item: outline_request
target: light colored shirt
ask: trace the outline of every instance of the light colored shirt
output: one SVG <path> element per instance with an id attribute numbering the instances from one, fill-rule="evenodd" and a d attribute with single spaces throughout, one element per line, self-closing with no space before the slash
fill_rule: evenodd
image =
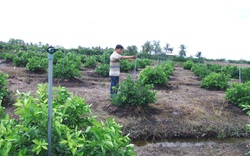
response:
<path id="1" fill-rule="evenodd" d="M 110 56 L 110 67 L 109 76 L 119 76 L 120 74 L 120 60 L 122 56 L 123 55 L 118 54 L 115 50 Z"/>

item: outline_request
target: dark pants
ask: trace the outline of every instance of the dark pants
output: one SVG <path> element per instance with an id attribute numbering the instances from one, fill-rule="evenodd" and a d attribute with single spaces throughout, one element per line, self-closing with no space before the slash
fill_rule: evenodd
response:
<path id="1" fill-rule="evenodd" d="M 111 81 L 110 86 L 110 97 L 113 98 L 117 93 L 119 85 L 119 76 L 110 76 L 110 83 Z"/>

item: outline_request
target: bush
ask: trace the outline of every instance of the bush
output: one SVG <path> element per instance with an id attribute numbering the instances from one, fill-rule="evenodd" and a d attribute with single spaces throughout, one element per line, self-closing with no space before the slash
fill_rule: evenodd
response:
<path id="1" fill-rule="evenodd" d="M 82 63 L 86 63 L 86 60 L 87 56 L 85 55 L 80 55 L 81 61 Z"/>
<path id="2" fill-rule="evenodd" d="M 250 81 L 250 68 L 242 68 L 241 71 L 242 82 L 245 82 Z"/>
<path id="3" fill-rule="evenodd" d="M 120 68 L 121 72 L 127 72 L 133 69 L 134 67 L 134 63 L 135 62 L 131 63 L 127 60 L 120 60 Z"/>
<path id="4" fill-rule="evenodd" d="M 202 80 L 201 87 L 204 88 L 211 90 L 223 90 L 227 88 L 228 86 L 228 82 L 230 79 L 230 75 L 227 75 L 219 73 L 214 73 L 214 72 L 210 74 L 203 79 Z"/>
<path id="5" fill-rule="evenodd" d="M 205 65 L 201 64 L 195 64 L 194 66 L 193 64 L 191 71 L 193 71 L 195 75 L 199 76 L 202 80 L 204 78 L 212 72 L 209 70 L 208 69 Z"/>
<path id="6" fill-rule="evenodd" d="M 48 66 L 48 59 L 43 58 L 36 56 L 33 57 L 28 59 L 28 63 L 27 63 L 26 67 L 29 71 L 38 72 L 45 72 L 47 70 Z"/>
<path id="7" fill-rule="evenodd" d="M 234 84 L 232 84 L 232 86 L 226 90 L 226 100 L 227 100 L 233 103 L 234 104 L 239 106 L 247 104 L 250 105 L 250 82 L 246 82 L 248 83 Z"/>
<path id="8" fill-rule="evenodd" d="M 77 56 L 74 60 L 70 59 L 68 58 L 70 57 L 67 57 L 63 58 L 59 60 L 58 60 L 57 64 L 53 66 L 53 73 L 54 77 L 59 78 L 64 78 L 71 79 L 77 77 L 81 77 L 81 73 L 79 69 L 79 64 L 81 64 L 80 58 L 78 57 Z"/>
<path id="9" fill-rule="evenodd" d="M 151 64 L 151 60 L 147 59 L 143 58 L 145 59 L 139 59 L 135 60 L 137 61 L 137 68 L 145 68 L 145 67 L 150 65 Z"/>
<path id="10" fill-rule="evenodd" d="M 149 91 L 153 88 L 153 84 L 145 85 L 140 82 L 136 82 L 132 80 L 130 76 L 127 76 L 127 78 L 124 82 L 120 84 L 120 86 L 118 90 L 118 93 L 112 101 L 113 104 L 118 106 L 127 107 L 146 107 L 151 103 L 155 103 L 156 101 L 156 92 L 154 91 Z"/>
<path id="11" fill-rule="evenodd" d="M 91 156 L 102 155 L 122 155 L 126 156 L 135 155 L 132 144 L 130 144 L 130 139 L 126 136 L 122 136 L 121 126 L 114 121 L 114 119 L 107 119 L 105 123 L 97 121 L 90 111 L 90 105 L 86 104 L 84 99 L 67 92 L 65 88 L 59 87 L 54 89 L 53 113 L 52 140 L 52 155 L 87 155 Z M 31 96 L 30 94 L 18 93 L 18 97 L 16 105 L 15 113 L 19 115 L 19 120 L 11 119 L 7 114 L 0 122 L 1 127 L 0 140 L 1 144 L 0 153 L 2 155 L 47 155 L 47 124 L 48 120 L 47 107 L 48 96 L 47 93 L 47 85 L 38 85 L 38 90 L 35 96 Z"/>
<path id="12" fill-rule="evenodd" d="M 232 66 L 228 65 L 222 68 L 222 73 L 229 74 L 231 75 L 231 78 L 238 79 L 239 77 L 239 68 L 236 66 Z"/>
<path id="13" fill-rule="evenodd" d="M 169 78 L 170 74 L 171 76 L 174 70 L 174 66 L 173 62 L 167 62 L 169 63 L 165 63 L 160 65 L 165 73 L 167 77 L 168 78 Z"/>
<path id="14" fill-rule="evenodd" d="M 4 59 L 8 62 L 12 62 L 15 57 L 15 54 L 7 53 L 4 54 Z"/>
<path id="15" fill-rule="evenodd" d="M 95 68 L 97 64 L 97 61 L 95 56 L 91 56 L 86 58 L 85 67 L 91 68 Z"/>
<path id="16" fill-rule="evenodd" d="M 184 63 L 183 64 L 183 68 L 187 70 L 191 70 L 193 65 L 194 65 L 194 62 L 190 60 L 189 60 Z"/>
<path id="17" fill-rule="evenodd" d="M 8 94 L 7 87 L 8 82 L 7 81 L 8 75 L 3 73 L 0 71 L 0 101 L 3 100 L 4 97 Z"/>
<path id="18" fill-rule="evenodd" d="M 67 56 L 64 56 L 63 52 L 59 51 L 58 51 L 54 53 L 53 56 L 53 63 L 54 65 L 61 59 Z"/>
<path id="19" fill-rule="evenodd" d="M 108 52 L 104 52 L 102 56 L 101 57 L 101 63 L 104 64 L 109 64 L 110 62 L 110 54 Z"/>
<path id="20" fill-rule="evenodd" d="M 109 71 L 110 67 L 109 64 L 102 64 L 95 69 L 96 73 L 102 75 L 104 77 L 110 76 L 109 75 Z"/>
<path id="21" fill-rule="evenodd" d="M 221 73 L 222 69 L 222 66 L 221 65 L 213 64 L 208 64 L 206 65 L 208 69 L 209 70 L 213 72 L 220 73 Z"/>
<path id="22" fill-rule="evenodd" d="M 143 84 L 147 84 L 162 85 L 166 84 L 167 80 L 167 76 L 165 72 L 161 66 L 157 66 L 154 68 L 153 68 L 149 66 L 148 66 L 143 70 L 142 71 L 139 76 L 138 81 Z"/>

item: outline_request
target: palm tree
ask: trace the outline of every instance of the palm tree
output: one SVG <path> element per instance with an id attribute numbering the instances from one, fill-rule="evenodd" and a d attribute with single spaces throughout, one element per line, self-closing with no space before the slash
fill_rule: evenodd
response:
<path id="1" fill-rule="evenodd" d="M 169 50 L 171 54 L 172 53 L 174 48 L 168 48 L 168 52 Z"/>
<path id="2" fill-rule="evenodd" d="M 166 51 L 166 54 L 169 50 L 169 44 L 167 42 L 166 45 L 163 49 Z"/>
<path id="3" fill-rule="evenodd" d="M 196 56 L 199 60 L 201 57 L 202 52 L 197 52 Z"/>
<path id="4" fill-rule="evenodd" d="M 183 44 L 181 44 L 179 48 L 180 48 L 179 55 L 181 57 L 185 57 L 186 55 L 186 46 Z"/>
<path id="5" fill-rule="evenodd" d="M 200 59 L 202 54 L 203 53 L 199 51 L 200 52 L 197 52 L 196 56 L 198 59 L 199 64 L 200 63 Z"/>

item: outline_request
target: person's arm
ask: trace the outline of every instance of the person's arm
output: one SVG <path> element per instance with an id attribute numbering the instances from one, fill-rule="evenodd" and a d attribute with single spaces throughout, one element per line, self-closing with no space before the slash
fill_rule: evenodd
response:
<path id="1" fill-rule="evenodd" d="M 122 56 L 121 59 L 135 59 L 136 57 L 136 55 L 131 55 L 133 56 Z"/>

